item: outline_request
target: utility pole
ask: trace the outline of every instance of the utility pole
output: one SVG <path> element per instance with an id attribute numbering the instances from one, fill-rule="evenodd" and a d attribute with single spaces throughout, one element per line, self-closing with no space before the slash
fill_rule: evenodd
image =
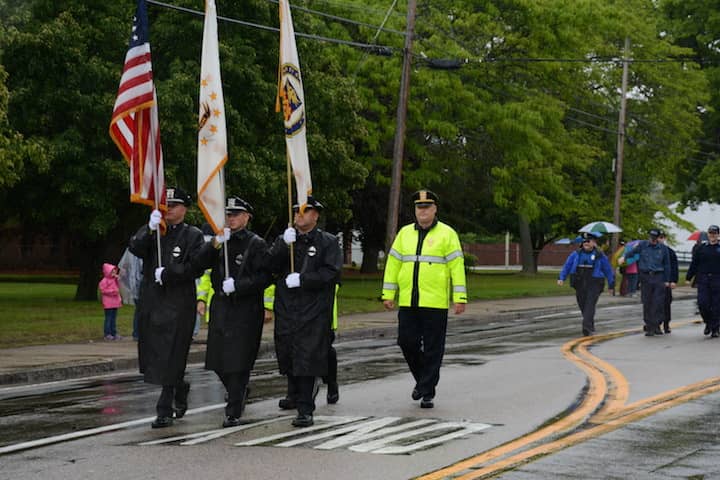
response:
<path id="1" fill-rule="evenodd" d="M 628 78 L 630 39 L 626 36 L 623 57 L 623 66 L 621 90 L 621 101 L 618 125 L 617 156 L 615 166 L 615 187 L 614 210 L 613 222 L 620 227 L 620 213 L 624 149 L 626 118 L 626 102 L 628 83 Z M 618 246 L 619 234 L 615 233 L 612 237 L 611 246 L 611 252 L 614 252 Z"/>
<path id="2" fill-rule="evenodd" d="M 414 33 L 416 10 L 416 0 L 408 0 L 406 35 L 403 53 L 403 64 L 396 118 L 396 130 L 394 144 L 390 191 L 389 195 L 385 245 L 387 253 L 390 248 L 397 232 L 399 218 L 400 198 L 405 137 L 408 98 L 409 92 L 412 46 Z"/>

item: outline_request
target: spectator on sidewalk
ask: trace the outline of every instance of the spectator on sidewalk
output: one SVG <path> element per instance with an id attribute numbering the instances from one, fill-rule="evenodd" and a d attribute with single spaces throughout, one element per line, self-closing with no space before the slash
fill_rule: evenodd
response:
<path id="1" fill-rule="evenodd" d="M 697 288 L 697 300 L 700 313 L 705 323 L 704 334 L 717 339 L 720 335 L 720 227 L 711 224 L 708 228 L 708 242 L 700 244 L 694 251 L 692 260 L 686 275 L 686 281 L 691 282 L 694 278 Z"/>
<path id="2" fill-rule="evenodd" d="M 649 239 L 638 242 L 634 247 L 630 248 L 623 259 L 639 253 L 638 267 L 640 274 L 641 295 L 643 306 L 643 315 L 645 336 L 663 335 L 663 331 L 659 328 L 664 316 L 665 290 L 670 284 L 671 273 L 670 258 L 667 248 L 657 240 L 661 231 L 656 228 L 651 228 L 648 233 Z"/>
<path id="3" fill-rule="evenodd" d="M 335 289 L 340 280 L 343 257 L 337 237 L 318 228 L 319 217 L 324 207 L 321 203 L 309 196 L 303 212 L 298 205 L 294 205 L 294 228 L 290 227 L 274 241 L 269 253 L 271 268 L 277 279 L 274 306 L 275 324 L 274 335 L 276 352 L 280 373 L 288 377 L 288 396 L 279 402 L 280 408 L 296 407 L 297 415 L 292 424 L 296 427 L 307 427 L 314 424 L 313 415 L 320 378 L 328 374 L 328 354 L 330 347 L 330 327 Z M 294 249 L 294 266 L 290 266 L 290 248 Z"/>
<path id="4" fill-rule="evenodd" d="M 118 279 L 119 270 L 116 266 L 105 262 L 102 267 L 103 278 L 100 281 L 98 287 L 101 293 L 101 299 L 104 310 L 104 338 L 106 341 L 117 340 L 122 339 L 117 333 L 116 319 L 118 310 L 122 305 L 122 300 L 120 294 L 120 287 Z"/>
<path id="5" fill-rule="evenodd" d="M 455 314 L 463 314 L 467 300 L 467 294 L 463 250 L 456 231 L 448 225 L 438 220 L 438 196 L 430 190 L 419 190 L 412 195 L 416 221 L 401 228 L 395 238 L 388 254 L 383 281 L 382 299 L 386 309 L 392 310 L 398 297 L 398 343 L 415 381 L 411 396 L 412 400 L 421 400 L 420 408 L 433 408 L 445 347 L 448 313 L 451 291 Z"/>
<path id="6" fill-rule="evenodd" d="M 246 201 L 238 197 L 228 197 L 226 204 L 226 227 L 224 233 L 216 236 L 211 242 L 204 245 L 199 256 L 202 266 L 211 268 L 210 276 L 214 294 L 210 311 L 205 369 L 214 371 L 222 382 L 228 394 L 223 427 L 232 427 L 240 425 L 248 394 L 249 378 L 259 350 L 264 320 L 263 291 L 270 282 L 270 274 L 265 264 L 267 249 L 266 242 L 247 228 L 253 212 L 252 206 Z"/>
<path id="7" fill-rule="evenodd" d="M 138 328 L 139 338 L 138 345 L 139 367 L 145 382 L 162 386 L 162 390 L 156 405 L 157 417 L 152 424 L 153 428 L 170 427 L 175 420 L 184 416 L 188 406 L 189 383 L 184 380 L 186 365 L 195 321 L 196 303 L 196 287 L 195 280 L 204 270 L 197 262 L 197 256 L 204 243 L 202 232 L 198 228 L 185 223 L 184 219 L 192 200 L 189 194 L 179 188 L 167 188 L 167 211 L 165 215 L 168 230 L 160 238 L 161 262 L 158 258 L 158 238 L 162 215 L 157 209 L 152 212 L 148 224 L 141 227 L 131 239 L 129 248 L 132 253 L 143 259 L 143 277 Z"/>
<path id="8" fill-rule="evenodd" d="M 604 288 L 606 278 L 607 280 L 609 294 L 614 293 L 615 275 L 607 256 L 597 247 L 597 237 L 592 233 L 584 232 L 581 234 L 582 240 L 582 246 L 570 254 L 566 260 L 557 280 L 559 286 L 564 285 L 564 281 L 570 276 L 570 286 L 576 290 L 576 300 L 582 315 L 582 335 L 591 337 L 595 332 L 595 326 L 594 319 L 597 302 Z"/>
<path id="9" fill-rule="evenodd" d="M 670 264 L 670 284 L 666 287 L 663 312 L 663 329 L 665 334 L 670 334 L 671 332 L 670 324 L 671 318 L 671 304 L 673 299 L 672 290 L 676 288 L 679 276 L 679 272 L 677 256 L 674 250 L 666 245 L 666 236 L 664 231 L 660 229 L 660 234 L 658 237 L 658 241 L 664 245 L 665 245 L 668 251 Z"/>

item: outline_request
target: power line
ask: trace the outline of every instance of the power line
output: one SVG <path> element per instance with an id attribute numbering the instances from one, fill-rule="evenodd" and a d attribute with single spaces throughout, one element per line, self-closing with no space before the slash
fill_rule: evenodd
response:
<path id="1" fill-rule="evenodd" d="M 404 37 L 406 32 L 385 28 L 383 26 L 377 27 L 376 25 L 357 21 L 319 11 L 295 5 L 291 5 L 292 9 L 325 17 L 337 21 L 350 24 L 372 28 L 377 30 L 400 35 Z M 266 0 L 270 3 L 278 4 L 279 0 Z"/>
<path id="2" fill-rule="evenodd" d="M 296 31 L 295 34 L 298 37 L 331 43 L 341 44 L 363 49 L 383 55 L 391 54 L 399 50 L 398 48 L 384 45 L 374 45 L 309 34 L 302 33 Z M 217 16 L 218 20 L 273 32 L 279 32 L 279 28 L 263 25 L 222 16 Z M 195 15 L 204 17 L 204 12 L 199 11 L 173 5 L 154 0 L 147 0 L 147 3 L 153 4 L 161 7 L 176 10 Z"/>

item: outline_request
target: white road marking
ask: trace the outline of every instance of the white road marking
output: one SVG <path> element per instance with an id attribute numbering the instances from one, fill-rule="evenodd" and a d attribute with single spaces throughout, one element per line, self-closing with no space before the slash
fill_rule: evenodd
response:
<path id="1" fill-rule="evenodd" d="M 313 419 L 321 423 L 308 428 L 296 429 L 290 431 L 264 437 L 234 444 L 237 446 L 251 446 L 258 445 L 286 438 L 304 434 L 310 432 L 317 431 L 332 427 L 362 420 L 363 420 L 367 417 L 345 417 L 323 416 L 317 416 Z"/>

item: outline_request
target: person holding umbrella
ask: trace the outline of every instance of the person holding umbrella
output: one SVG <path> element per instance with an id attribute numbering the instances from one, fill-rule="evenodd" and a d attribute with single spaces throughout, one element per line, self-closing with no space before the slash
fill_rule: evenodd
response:
<path id="1" fill-rule="evenodd" d="M 570 276 L 570 284 L 576 291 L 576 300 L 582 314 L 582 332 L 585 337 L 595 334 L 594 316 L 598 299 L 604 287 L 605 279 L 607 279 L 610 294 L 614 294 L 615 276 L 607 256 L 597 247 L 597 235 L 590 232 L 581 232 L 582 246 L 569 255 L 560 273 L 557 283 L 561 287 L 566 279 Z"/>

